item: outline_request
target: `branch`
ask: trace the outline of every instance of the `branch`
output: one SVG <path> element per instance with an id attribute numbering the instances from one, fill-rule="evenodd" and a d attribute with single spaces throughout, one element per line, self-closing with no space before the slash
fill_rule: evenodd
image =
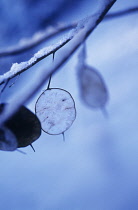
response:
<path id="1" fill-rule="evenodd" d="M 135 13 L 137 13 L 138 11 L 138 7 L 135 7 L 131 8 L 120 11 L 112 13 L 109 14 L 105 16 L 104 20 L 111 20 L 111 19 L 120 17 L 125 15 L 129 15 Z"/>
<path id="2" fill-rule="evenodd" d="M 20 53 L 22 53 L 37 46 L 43 42 L 57 35 L 70 29 L 72 29 L 76 27 L 77 26 L 77 22 L 72 22 L 74 23 L 66 24 L 58 24 L 57 26 L 49 27 L 44 30 L 40 32 L 35 33 L 32 38 L 24 39 L 20 40 L 18 44 L 14 46 L 12 46 L 7 49 L 1 50 L 0 53 L 0 57 L 11 56 L 16 55 Z M 104 17 L 104 21 L 107 20 L 111 20 L 115 18 L 122 17 L 120 16 L 129 15 L 138 12 L 138 7 L 134 7 L 132 8 L 127 9 L 117 12 L 111 13 L 107 15 Z"/>
<path id="3" fill-rule="evenodd" d="M 10 70 L 1 76 L 0 77 L 0 85 L 14 77 L 20 74 L 33 66 L 37 63 L 51 54 L 53 54 L 58 50 L 61 48 L 70 41 L 73 37 L 75 33 L 75 31 L 77 30 L 77 33 L 81 28 L 77 29 L 75 30 L 70 32 L 67 36 L 64 36 L 62 40 L 61 40 L 55 44 L 48 47 L 46 47 L 37 52 L 31 59 L 25 62 L 21 62 L 20 64 L 16 63 L 13 64 Z M 31 48 L 37 45 L 46 39 L 47 39 L 55 35 L 60 32 L 71 28 L 76 26 L 78 24 L 75 22 L 70 24 L 64 25 L 60 25 L 56 28 L 49 28 L 44 31 L 44 32 L 35 34 L 33 39 L 28 39 L 25 43 L 24 47 L 20 48 L 19 46 L 15 47 L 15 48 L 13 51 L 11 50 L 3 52 L 3 54 L 1 51 L 0 55 L 6 55 L 18 53 Z M 133 8 L 125 10 L 118 12 L 112 13 L 104 17 L 104 21 L 106 18 L 107 20 L 126 14 L 137 11 L 138 9 L 136 6 L 135 8 Z M 91 18 L 94 16 L 90 16 Z M 84 20 L 80 21 L 83 22 L 83 21 Z"/>
<path id="4" fill-rule="evenodd" d="M 75 27 L 76 27 L 77 23 L 75 22 L 74 22 L 70 24 L 58 24 L 58 25 L 54 27 L 54 26 L 49 27 L 42 31 L 35 33 L 31 38 L 25 39 L 21 39 L 18 44 L 10 47 L 6 49 L 0 51 L 0 57 L 11 56 L 16 55 L 20 53 L 22 53 L 26 51 L 35 47 L 45 41 L 57 35 L 62 32 L 66 31 Z"/>
<path id="5" fill-rule="evenodd" d="M 46 81 L 52 73 L 56 72 L 71 56 L 78 48 L 88 37 L 102 20 L 108 11 L 116 1 L 117 0 L 104 0 L 106 1 L 101 0 L 101 6 L 99 10 L 99 13 L 79 23 L 76 29 L 76 33 L 73 37 L 71 41 L 61 50 L 60 55 L 58 53 L 56 61 L 48 68 L 47 67 L 47 71 L 40 70 L 38 75 L 31 81 L 30 81 L 28 86 L 23 88 L 22 90 L 17 92 L 16 96 L 13 96 L 9 105 L 4 111 L 2 115 L 1 114 L 1 119 L 0 123 L 1 125 L 13 114 L 17 111 L 19 107 L 30 99 L 36 92 Z M 78 29 L 79 31 L 77 34 Z"/>
<path id="6" fill-rule="evenodd" d="M 32 58 L 25 62 L 18 63 L 14 63 L 9 71 L 0 76 L 0 85 L 14 77 L 20 74 L 33 66 L 37 63 L 51 54 L 53 54 L 62 47 L 66 44 L 73 38 L 75 30 L 74 32 L 72 31 L 68 36 L 64 37 L 58 42 L 54 45 L 52 45 L 48 47 L 42 48 L 41 50 L 34 54 L 34 56 Z"/>

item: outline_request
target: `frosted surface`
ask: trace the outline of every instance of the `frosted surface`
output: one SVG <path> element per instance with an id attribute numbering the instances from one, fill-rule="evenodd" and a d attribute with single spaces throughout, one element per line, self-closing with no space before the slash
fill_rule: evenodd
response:
<path id="1" fill-rule="evenodd" d="M 60 134 L 66 131 L 72 124 L 75 119 L 76 115 L 75 105 L 74 101 L 72 97 L 67 91 L 60 89 L 54 88 L 56 89 L 49 89 L 43 92 L 40 96 L 36 104 L 36 114 L 41 122 L 42 129 L 46 132 L 53 135 L 58 134 Z"/>

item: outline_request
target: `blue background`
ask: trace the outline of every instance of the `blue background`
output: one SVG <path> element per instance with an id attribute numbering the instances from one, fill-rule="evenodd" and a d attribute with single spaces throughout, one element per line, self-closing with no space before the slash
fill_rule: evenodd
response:
<path id="1" fill-rule="evenodd" d="M 53 76 L 51 86 L 63 88 L 71 93 L 76 103 L 77 112 L 77 116 L 76 120 L 70 129 L 65 133 L 66 140 L 64 143 L 61 136 L 50 136 L 44 133 L 33 145 L 36 151 L 35 154 L 30 147 L 21 149 L 28 154 L 24 155 L 18 152 L 6 152 L 0 151 L 0 210 L 92 210 L 138 210 L 138 204 L 138 107 L 138 24 L 138 15 L 136 13 L 119 18 L 102 22 L 88 39 L 86 43 L 87 51 L 87 63 L 100 71 L 108 87 L 110 95 L 110 99 L 106 108 L 109 115 L 108 119 L 103 116 L 101 110 L 93 110 L 87 107 L 82 101 L 79 95 L 78 79 L 76 68 L 78 60 L 78 52 L 74 54 L 70 60 L 62 67 L 60 71 Z M 85 1 L 45 0 L 33 1 L 29 0 L 7 1 L 2 0 L 0 4 L 0 49 L 9 47 L 17 43 L 20 39 L 29 37 L 39 30 L 41 30 L 49 24 L 55 24 L 57 21 L 68 22 L 81 19 L 86 16 L 95 12 L 98 8 L 99 1 Z M 12 94 L 14 94 L 26 85 L 33 79 L 33 74 L 41 68 L 44 68 L 52 62 L 52 56 L 49 56 L 34 67 L 21 75 L 12 88 L 7 87 L 1 98 L 2 102 L 9 101 Z M 25 61 L 31 58 L 33 54 L 43 47 L 56 43 L 62 36 L 61 35 L 42 44 L 35 48 L 17 56 L 0 58 L 0 68 L 2 74 L 10 69 L 12 63 L 17 62 Z M 134 6 L 138 6 L 137 0 L 126 1 L 118 0 L 110 11 L 117 11 Z M 26 106 L 34 112 L 35 103 L 38 97 L 46 87 L 47 83 L 44 86 Z M 60 8 L 60 12 L 56 11 Z"/>

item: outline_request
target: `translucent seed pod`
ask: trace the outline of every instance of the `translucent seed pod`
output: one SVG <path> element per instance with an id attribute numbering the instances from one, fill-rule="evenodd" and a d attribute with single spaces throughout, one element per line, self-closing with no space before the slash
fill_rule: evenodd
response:
<path id="1" fill-rule="evenodd" d="M 43 131 L 51 135 L 55 135 L 62 134 L 67 130 L 68 130 L 74 121 L 76 117 L 76 112 L 75 103 L 70 93 L 65 90 L 57 88 L 51 88 L 46 90 L 41 94 L 36 103 L 35 110 L 36 114 L 40 120 Z"/>
<path id="2" fill-rule="evenodd" d="M 103 110 L 104 109 L 109 97 L 108 91 L 104 81 L 101 75 L 98 71 L 91 67 L 87 65 L 83 65 L 79 70 L 79 80 L 80 90 L 80 94 L 83 100 L 89 107 L 94 108 L 99 108 Z"/>

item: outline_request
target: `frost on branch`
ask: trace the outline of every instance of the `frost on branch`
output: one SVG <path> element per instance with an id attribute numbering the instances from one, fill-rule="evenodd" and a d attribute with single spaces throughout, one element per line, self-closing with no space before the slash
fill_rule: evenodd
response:
<path id="1" fill-rule="evenodd" d="M 41 94 L 36 103 L 36 108 L 35 106 L 36 114 L 41 122 L 42 129 L 47 133 L 53 135 L 63 134 L 72 124 L 74 121 L 76 117 L 76 114 L 75 103 L 70 93 L 62 89 L 56 88 L 51 88 L 53 89 L 48 89 Z"/>
<path id="2" fill-rule="evenodd" d="M 62 47 L 72 39 L 75 33 L 76 32 L 72 31 L 70 33 L 66 35 L 56 43 L 53 45 L 48 46 L 43 48 L 33 55 L 34 56 L 27 61 L 19 63 L 14 63 L 9 71 L 2 75 L 0 75 L 0 84 L 1 84 L 6 81 L 12 78 L 21 73 L 30 68 L 43 59 L 51 54 L 55 53 L 56 51 Z"/>
<path id="3" fill-rule="evenodd" d="M 98 108 L 103 109 L 105 106 L 108 100 L 108 93 L 107 88 L 103 79 L 99 72 L 95 70 L 95 69 L 85 64 L 86 65 L 81 66 L 81 67 L 79 70 L 79 77 L 80 93 L 83 100 L 87 105 L 93 108 Z"/>

